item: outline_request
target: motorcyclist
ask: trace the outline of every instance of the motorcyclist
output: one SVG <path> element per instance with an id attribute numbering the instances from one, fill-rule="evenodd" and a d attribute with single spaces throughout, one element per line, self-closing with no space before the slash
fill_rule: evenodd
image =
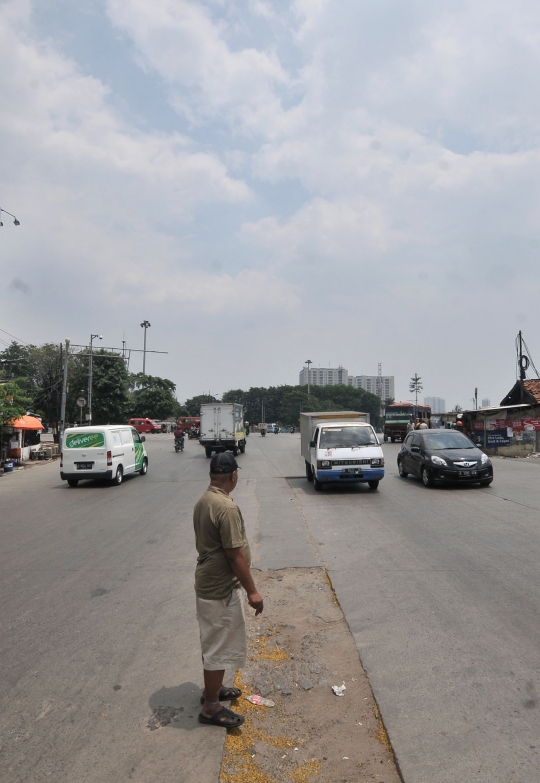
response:
<path id="1" fill-rule="evenodd" d="M 177 426 L 174 432 L 175 447 L 179 446 L 182 451 L 184 448 L 184 432 L 180 426 Z"/>

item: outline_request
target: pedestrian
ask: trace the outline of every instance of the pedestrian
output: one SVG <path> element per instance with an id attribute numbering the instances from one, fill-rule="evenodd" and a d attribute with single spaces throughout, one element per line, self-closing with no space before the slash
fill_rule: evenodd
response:
<path id="1" fill-rule="evenodd" d="M 214 455 L 210 463 L 210 486 L 195 505 L 193 519 L 198 556 L 195 577 L 197 616 L 199 624 L 204 676 L 204 690 L 200 700 L 203 706 L 198 718 L 200 723 L 233 728 L 242 725 L 245 717 L 220 705 L 219 702 L 241 697 L 241 691 L 237 688 L 223 686 L 225 670 L 229 666 L 235 670 L 246 665 L 247 647 L 244 610 L 244 589 L 249 604 L 258 616 L 263 610 L 263 600 L 256 588 L 250 570 L 251 556 L 241 512 L 230 496 L 238 481 L 238 464 L 231 451 Z"/>
<path id="2" fill-rule="evenodd" d="M 420 419 L 418 418 L 416 418 L 415 421 L 414 429 L 416 430 L 420 429 Z"/>
<path id="3" fill-rule="evenodd" d="M 415 425 L 412 419 L 411 419 L 407 425 L 407 434 L 415 429 Z"/>
<path id="4" fill-rule="evenodd" d="M 428 425 L 425 421 L 421 420 L 419 424 L 418 429 L 428 429 Z"/>

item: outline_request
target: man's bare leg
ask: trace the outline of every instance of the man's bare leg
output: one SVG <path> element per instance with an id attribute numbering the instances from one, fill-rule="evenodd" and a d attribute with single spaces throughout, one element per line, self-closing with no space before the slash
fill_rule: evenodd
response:
<path id="1" fill-rule="evenodd" d="M 201 712 L 204 717 L 210 718 L 214 716 L 222 707 L 219 701 L 219 692 L 222 687 L 225 670 L 218 670 L 214 671 L 204 669 L 204 682 L 205 686 L 203 694 L 205 700 Z"/>

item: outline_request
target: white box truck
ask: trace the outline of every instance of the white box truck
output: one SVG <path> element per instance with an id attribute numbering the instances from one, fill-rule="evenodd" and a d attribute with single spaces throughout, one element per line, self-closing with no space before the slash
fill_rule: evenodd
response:
<path id="1" fill-rule="evenodd" d="M 244 453 L 246 445 L 246 437 L 242 405 L 234 403 L 213 403 L 200 405 L 200 433 L 199 442 L 205 448 L 206 456 L 211 457 L 213 452 L 217 453 L 229 450 L 236 456 L 240 453 Z"/>
<path id="2" fill-rule="evenodd" d="M 377 436 L 369 421 L 369 414 L 355 411 L 340 411 L 336 412 L 304 412 L 300 413 L 301 453 L 305 460 L 306 478 L 314 483 L 315 489 L 320 491 L 326 483 L 367 483 L 372 490 L 376 490 L 380 481 L 384 476 L 384 455 Z"/>

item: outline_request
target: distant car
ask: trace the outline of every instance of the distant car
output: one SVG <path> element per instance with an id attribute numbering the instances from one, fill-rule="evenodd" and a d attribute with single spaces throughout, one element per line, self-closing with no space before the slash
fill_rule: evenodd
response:
<path id="1" fill-rule="evenodd" d="M 128 424 L 136 429 L 140 433 L 159 433 L 161 430 L 161 425 L 157 422 L 149 418 L 133 418 L 129 420 Z"/>
<path id="2" fill-rule="evenodd" d="M 275 432 L 277 428 L 277 424 L 273 423 L 269 423 L 268 425 L 267 423 L 267 432 L 271 433 L 275 433 Z"/>
<path id="3" fill-rule="evenodd" d="M 416 430 L 408 434 L 398 454 L 397 463 L 400 477 L 405 478 L 410 474 L 419 477 L 427 488 L 436 484 L 451 483 L 469 484 L 478 483 L 483 486 L 489 486 L 493 480 L 493 468 L 489 457 L 483 452 L 464 434 L 453 430 L 439 429 L 433 430 Z"/>

